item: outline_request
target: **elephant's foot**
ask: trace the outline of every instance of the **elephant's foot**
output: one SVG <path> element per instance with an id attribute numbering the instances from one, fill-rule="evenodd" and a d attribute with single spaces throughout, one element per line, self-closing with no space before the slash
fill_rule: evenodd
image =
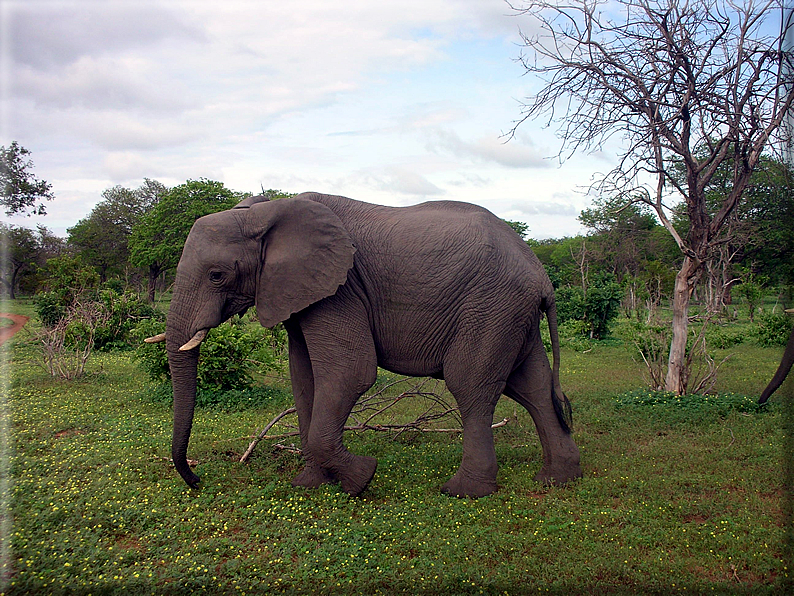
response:
<path id="1" fill-rule="evenodd" d="M 477 498 L 489 495 L 494 493 L 498 490 L 498 486 L 495 480 L 486 480 L 473 478 L 464 472 L 459 470 L 453 477 L 442 486 L 441 492 L 450 496 L 461 497 Z"/>
<path id="2" fill-rule="evenodd" d="M 565 466 L 559 465 L 559 466 L 547 468 L 544 466 L 534 478 L 535 481 L 543 484 L 550 485 L 560 486 L 577 479 L 581 478 L 583 474 L 580 465 L 578 463 Z"/>
<path id="3" fill-rule="evenodd" d="M 292 480 L 292 486 L 297 487 L 299 486 L 307 488 L 317 488 L 324 484 L 333 484 L 339 482 L 334 475 L 329 471 L 314 463 L 307 463 L 303 470 Z"/>
<path id="4" fill-rule="evenodd" d="M 337 475 L 341 482 L 341 486 L 342 490 L 352 496 L 357 496 L 364 491 L 374 476 L 377 466 L 377 458 L 366 456 L 358 456 L 354 455 L 349 464 L 343 471 L 339 471 Z"/>

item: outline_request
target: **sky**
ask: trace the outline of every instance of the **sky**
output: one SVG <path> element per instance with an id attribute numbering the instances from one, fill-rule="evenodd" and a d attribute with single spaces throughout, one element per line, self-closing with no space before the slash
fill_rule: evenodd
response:
<path id="1" fill-rule="evenodd" d="M 136 189 L 147 177 L 173 187 L 190 179 L 217 179 L 233 190 L 256 193 L 262 188 L 291 192 L 318 191 L 391 206 L 404 206 L 431 200 L 459 200 L 479 204 L 503 218 L 528 223 L 530 236 L 539 239 L 574 235 L 582 230 L 576 218 L 590 203 L 584 191 L 594 174 L 612 169 L 614 158 L 604 154 L 575 156 L 561 164 L 555 157 L 561 145 L 554 128 L 541 121 L 521 124 L 512 140 L 506 136 L 521 116 L 521 102 L 539 85 L 515 62 L 521 51 L 519 30 L 532 31 L 528 17 L 517 16 L 503 0 L 208 0 L 72 0 L 0 0 L 0 146 L 15 140 L 30 151 L 36 177 L 50 182 L 55 196 L 44 217 L 0 217 L 4 221 L 32 227 L 41 223 L 61 237 L 102 199 L 102 191 L 117 185 Z"/>

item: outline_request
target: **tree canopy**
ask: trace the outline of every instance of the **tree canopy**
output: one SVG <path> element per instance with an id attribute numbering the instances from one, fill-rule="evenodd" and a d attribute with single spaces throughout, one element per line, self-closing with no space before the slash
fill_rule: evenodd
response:
<path id="1" fill-rule="evenodd" d="M 123 270 L 129 259 L 129 239 L 135 226 L 141 221 L 142 217 L 154 207 L 168 190 L 164 185 L 156 181 L 145 179 L 144 184 L 136 190 L 115 186 L 102 192 L 103 200 L 94 207 L 90 214 L 68 230 L 70 243 L 80 251 L 85 262 L 96 267 L 103 282 L 110 272 L 118 273 Z"/>
<path id="2" fill-rule="evenodd" d="M 20 145 L 14 140 L 9 147 L 0 146 L 0 186 L 2 186 L 2 203 L 5 208 L 7 215 L 26 213 L 30 215 L 46 215 L 46 209 L 43 201 L 48 201 L 54 198 L 50 184 L 43 180 L 38 179 L 32 174 L 33 163 L 29 156 L 31 152 Z"/>
<path id="3" fill-rule="evenodd" d="M 129 239 L 130 261 L 133 265 L 149 269 L 149 293 L 150 301 L 154 299 L 154 281 L 160 273 L 176 267 L 183 247 L 193 223 L 200 217 L 219 211 L 231 208 L 249 194 L 229 190 L 220 182 L 202 179 L 188 181 L 165 192 L 157 203 L 133 228 Z"/>

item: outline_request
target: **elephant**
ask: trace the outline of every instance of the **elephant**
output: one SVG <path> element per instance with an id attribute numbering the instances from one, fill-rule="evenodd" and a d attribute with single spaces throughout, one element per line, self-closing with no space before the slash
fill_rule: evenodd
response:
<path id="1" fill-rule="evenodd" d="M 292 482 L 293 486 L 313 487 L 337 482 L 348 495 L 358 496 L 375 476 L 376 458 L 352 454 L 343 443 L 343 427 L 358 398 L 375 383 L 378 366 L 397 374 L 444 379 L 459 408 L 463 425 L 463 456 L 457 472 L 442 486 L 442 492 L 453 496 L 478 498 L 497 491 L 497 465 L 492 426 L 495 404 L 504 393 L 529 411 L 540 439 L 544 459 L 536 480 L 560 485 L 581 477 L 580 453 L 571 436 L 571 406 L 560 385 L 560 352 L 553 287 L 545 270 L 530 248 L 509 226 L 484 208 L 462 202 L 434 201 L 406 207 L 387 207 L 324 194 L 306 193 L 269 202 L 265 197 L 250 197 L 231 209 L 199 218 L 190 231 L 179 262 L 164 334 L 149 341 L 165 340 L 174 394 L 172 457 L 176 469 L 189 486 L 196 488 L 200 479 L 187 464 L 187 448 L 193 423 L 199 346 L 209 330 L 254 305 L 259 322 L 269 328 L 283 321 L 288 337 L 289 367 L 305 466 Z M 546 354 L 538 324 L 546 314 L 551 338 L 553 367 Z"/>
<path id="2" fill-rule="evenodd" d="M 792 330 L 780 364 L 773 377 L 767 386 L 763 391 L 759 399 L 759 404 L 765 404 L 769 398 L 780 386 L 786 378 L 794 362 L 794 327 Z M 794 309 L 788 309 L 784 312 L 790 313 L 794 313 Z"/>

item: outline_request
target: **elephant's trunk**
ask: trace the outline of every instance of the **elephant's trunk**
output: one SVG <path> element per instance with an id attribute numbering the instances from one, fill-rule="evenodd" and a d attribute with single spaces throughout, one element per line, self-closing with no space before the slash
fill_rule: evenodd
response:
<path id="1" fill-rule="evenodd" d="M 166 337 L 168 357 L 171 374 L 174 400 L 173 411 L 172 459 L 176 469 L 187 484 L 195 489 L 200 479 L 190 468 L 187 461 L 187 450 L 191 432 L 195 407 L 197 383 L 197 369 L 199 354 L 199 346 L 186 350 L 180 350 L 190 338 L 190 333 L 186 331 L 187 326 L 184 321 L 176 291 L 168 316 Z"/>
<path id="2" fill-rule="evenodd" d="M 196 397 L 196 384 L 198 353 L 197 348 L 188 352 L 169 352 L 169 364 L 172 376 L 174 421 L 172 439 L 172 458 L 176 469 L 189 486 L 196 488 L 200 478 L 190 470 L 187 460 L 187 449 L 191 433 Z"/>

